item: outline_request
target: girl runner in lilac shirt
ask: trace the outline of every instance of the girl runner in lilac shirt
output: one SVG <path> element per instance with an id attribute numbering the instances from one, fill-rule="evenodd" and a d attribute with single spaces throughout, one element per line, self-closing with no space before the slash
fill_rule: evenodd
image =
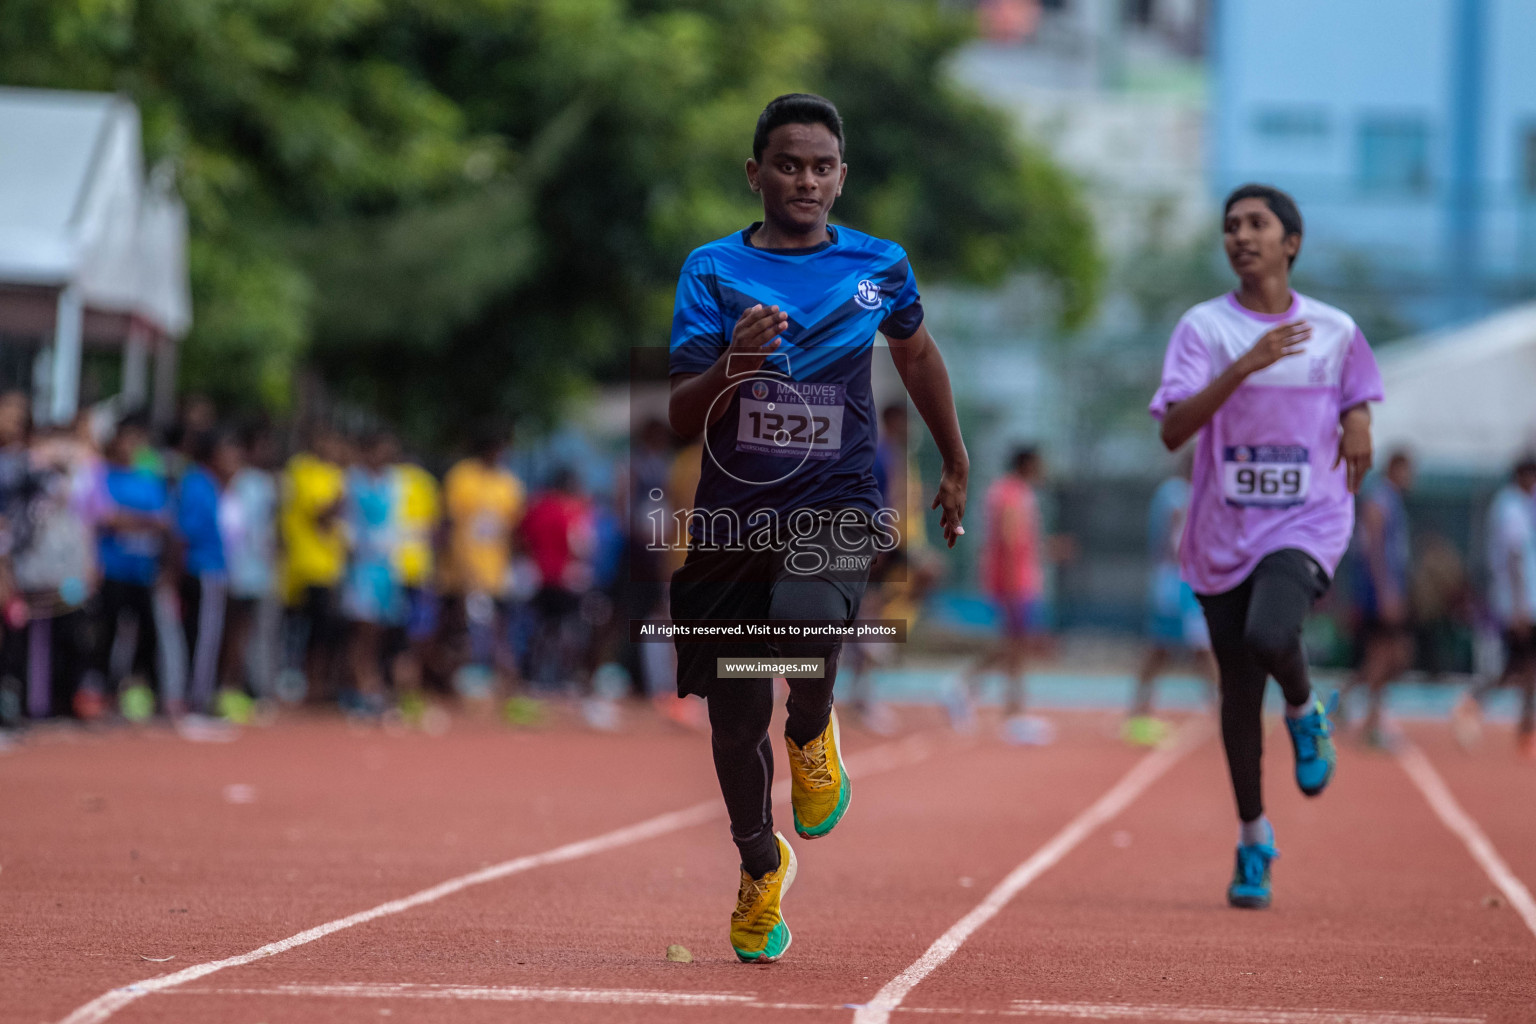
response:
<path id="1" fill-rule="evenodd" d="M 1227 892 L 1230 905 L 1260 909 L 1271 903 L 1270 863 L 1276 855 L 1273 830 L 1264 815 L 1260 777 L 1263 695 L 1268 676 L 1274 676 L 1286 699 L 1286 720 L 1296 757 L 1296 782 L 1307 796 L 1320 795 L 1332 776 L 1336 759 L 1328 710 L 1313 692 L 1301 640 L 1302 622 L 1313 604 L 1326 590 L 1353 533 L 1353 495 L 1371 464 L 1370 402 L 1382 399 L 1381 376 L 1365 338 L 1348 314 L 1290 290 L 1289 273 L 1301 246 L 1304 225 L 1292 198 L 1269 186 L 1246 185 L 1231 193 L 1224 206 L 1225 253 L 1240 282 L 1236 291 L 1194 306 L 1181 318 L 1169 342 L 1160 386 L 1149 408 L 1170 451 L 1198 434 L 1190 505 L 1180 548 L 1181 571 L 1203 606 L 1220 672 L 1222 733 L 1241 823 L 1235 874 Z"/>

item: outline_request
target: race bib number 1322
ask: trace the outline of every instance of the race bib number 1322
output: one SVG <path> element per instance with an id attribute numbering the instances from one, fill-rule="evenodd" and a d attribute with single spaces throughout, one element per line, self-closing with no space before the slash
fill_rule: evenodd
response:
<path id="1" fill-rule="evenodd" d="M 1308 449 L 1301 446 L 1277 445 L 1238 446 L 1225 447 L 1222 468 L 1223 495 L 1227 504 L 1270 508 L 1284 508 L 1302 504 L 1307 500 L 1310 484 L 1311 469 Z"/>
<path id="2" fill-rule="evenodd" d="M 832 459 L 840 454 L 845 401 L 843 385 L 756 379 L 740 385 L 740 417 L 738 423 L 736 450 L 797 459 Z"/>

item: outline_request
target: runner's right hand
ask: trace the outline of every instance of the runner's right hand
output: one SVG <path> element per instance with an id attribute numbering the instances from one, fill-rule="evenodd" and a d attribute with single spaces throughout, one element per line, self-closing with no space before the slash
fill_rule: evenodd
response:
<path id="1" fill-rule="evenodd" d="M 957 538 L 965 533 L 962 523 L 966 503 L 968 479 L 968 464 L 955 466 L 946 464 L 942 469 L 939 487 L 930 507 L 934 509 L 941 509 L 941 529 L 948 547 L 953 548 Z"/>
<path id="2" fill-rule="evenodd" d="M 1304 321 L 1291 321 L 1277 326 L 1264 334 L 1240 360 L 1247 374 L 1258 372 L 1289 356 L 1299 354 L 1311 336 L 1311 325 Z"/>
<path id="3" fill-rule="evenodd" d="M 759 369 L 766 356 L 780 348 L 782 340 L 779 336 L 788 326 L 788 314 L 780 311 L 779 307 L 757 304 L 745 310 L 735 325 L 730 346 L 727 352 L 728 370 L 733 376 Z M 755 363 L 749 361 L 751 357 L 756 357 Z"/>

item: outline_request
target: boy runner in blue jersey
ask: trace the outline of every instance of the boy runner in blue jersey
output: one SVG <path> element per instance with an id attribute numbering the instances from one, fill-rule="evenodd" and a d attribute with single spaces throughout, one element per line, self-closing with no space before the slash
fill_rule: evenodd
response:
<path id="1" fill-rule="evenodd" d="M 875 477 L 876 419 L 870 376 L 874 334 L 886 335 L 899 373 L 943 458 L 942 481 L 933 503 L 950 547 L 961 533 L 969 468 L 944 362 L 926 327 L 913 274 L 902 247 L 826 221 L 846 178 L 841 117 L 829 100 L 793 93 L 771 101 L 758 120 L 746 178 L 763 202 L 764 221 L 693 251 L 680 276 L 670 347 L 670 424 L 685 439 L 704 434 L 701 476 L 689 516 L 690 551 L 671 583 L 671 610 L 674 622 L 764 620 L 852 624 L 875 553 L 891 548 L 902 510 L 883 510 Z M 746 637 L 717 641 L 678 640 L 678 690 L 707 698 L 714 761 L 743 867 L 730 941 L 742 961 L 775 961 L 791 944 L 779 907 L 796 873 L 796 858 L 772 822 L 772 677 L 728 674 L 716 659 L 820 658 L 819 678 L 789 678 L 786 733 L 796 831 L 807 840 L 828 834 L 847 810 L 850 790 L 831 704 L 840 640 L 782 643 Z"/>

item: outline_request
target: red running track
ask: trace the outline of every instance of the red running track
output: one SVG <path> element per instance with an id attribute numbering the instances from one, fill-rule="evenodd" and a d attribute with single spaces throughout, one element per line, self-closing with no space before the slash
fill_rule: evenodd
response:
<path id="1" fill-rule="evenodd" d="M 785 908 L 796 942 L 779 965 L 737 965 L 725 939 L 737 874 L 703 738 L 644 720 L 622 736 L 595 735 L 570 725 L 522 734 L 464 724 L 444 738 L 357 731 L 334 719 L 290 720 L 227 744 L 189 744 L 157 730 L 43 737 L 0 759 L 0 1022 L 146 1022 L 611 1021 L 1024 1019 L 1266 1024 L 1435 1024 L 1536 1021 L 1536 935 L 1393 757 L 1345 748 L 1338 782 L 1316 802 L 1295 793 L 1286 749 L 1272 749 L 1267 790 L 1282 852 L 1271 911 L 1237 912 L 1223 906 L 1235 830 L 1219 747 L 1207 723 L 1193 720 L 1189 751 L 1148 755 L 1117 742 L 1112 716 L 1063 712 L 1055 745 L 1033 749 L 952 737 L 925 711 L 908 712 L 909 738 L 887 742 L 844 730 L 854 763 L 855 803 L 834 837 L 795 844 L 802 870 Z M 1413 735 L 1452 795 L 1525 888 L 1536 883 L 1536 768 L 1516 762 L 1506 737 L 1494 735 L 1469 756 L 1428 725 Z M 426 897 L 301 943 L 294 936 L 425 891 Z M 665 962 L 669 942 L 690 947 L 696 963 Z M 241 961 L 192 978 L 187 970 L 229 958 Z M 1011 888 L 978 916 L 977 907 L 1012 878 Z"/>

